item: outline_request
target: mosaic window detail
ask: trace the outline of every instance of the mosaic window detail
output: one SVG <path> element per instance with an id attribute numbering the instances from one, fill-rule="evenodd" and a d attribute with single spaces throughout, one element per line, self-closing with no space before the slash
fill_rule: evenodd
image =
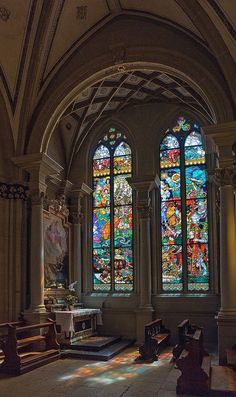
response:
<path id="1" fill-rule="evenodd" d="M 132 155 L 130 146 L 128 145 L 126 135 L 119 132 L 114 128 L 110 128 L 108 133 L 100 140 L 93 156 L 93 289 L 96 291 L 111 291 L 128 292 L 133 290 L 133 231 L 132 220 L 133 216 L 132 197 L 132 189 L 127 179 L 132 176 Z"/>
<path id="2" fill-rule="evenodd" d="M 207 181 L 205 151 L 199 124 L 190 121 L 181 116 L 173 128 L 167 130 L 160 146 L 161 211 L 162 259 L 162 289 L 169 292 L 184 291 L 209 291 L 209 269 L 208 246 L 208 226 Z"/>

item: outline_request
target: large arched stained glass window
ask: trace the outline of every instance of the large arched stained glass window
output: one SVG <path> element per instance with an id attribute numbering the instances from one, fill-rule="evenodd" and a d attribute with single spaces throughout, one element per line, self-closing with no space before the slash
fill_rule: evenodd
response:
<path id="1" fill-rule="evenodd" d="M 208 241 L 207 195 L 206 172 L 206 163 L 205 154 L 199 123 L 186 122 L 185 118 L 181 116 L 177 121 L 177 125 L 173 128 L 168 130 L 160 145 L 161 202 L 162 256 L 162 290 L 167 291 L 209 291 Z"/>
<path id="2" fill-rule="evenodd" d="M 132 190 L 127 180 L 131 176 L 132 170 L 132 160 L 131 149 L 126 141 L 127 139 L 126 135 L 116 131 L 116 128 L 110 128 L 108 133 L 100 140 L 93 156 L 93 289 L 97 291 L 133 291 L 133 237 L 132 218 L 133 214 L 132 203 Z"/>

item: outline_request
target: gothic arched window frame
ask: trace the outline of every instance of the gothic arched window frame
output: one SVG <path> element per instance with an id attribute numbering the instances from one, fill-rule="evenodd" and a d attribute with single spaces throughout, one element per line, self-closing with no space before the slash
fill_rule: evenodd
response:
<path id="1" fill-rule="evenodd" d="M 92 289 L 94 292 L 127 293 L 134 292 L 134 246 L 132 218 L 133 218 L 133 192 L 126 179 L 132 176 L 133 170 L 133 151 L 126 133 L 114 126 L 110 126 L 101 136 L 93 150 L 92 155 L 92 171 L 91 171 L 93 187 L 92 220 Z M 99 213 L 104 212 L 104 219 L 109 221 L 105 225 L 110 236 L 110 241 L 103 240 L 101 246 L 99 246 L 99 239 L 97 231 L 97 222 Z M 105 166 L 104 179 L 108 189 L 106 194 L 102 193 L 97 195 L 97 187 L 100 183 L 99 179 L 103 176 L 101 172 L 96 173 L 95 166 L 101 160 L 107 160 L 107 165 Z M 124 236 L 123 243 L 120 233 L 120 221 L 127 219 L 127 223 L 124 227 Z M 97 159 L 96 155 L 98 151 L 103 146 L 104 158 Z M 126 195 L 123 199 L 118 195 L 122 185 Z M 100 205 L 98 200 L 107 200 L 105 204 Z M 98 270 L 103 277 L 104 283 L 100 283 L 101 279 Z M 104 267 L 105 271 L 99 270 L 99 260 L 100 262 L 100 268 Z M 122 155 L 122 150 L 128 151 Z M 128 215 L 122 218 L 122 214 Z M 126 278 L 127 283 L 123 282 Z"/>
<path id="2" fill-rule="evenodd" d="M 207 168 L 205 148 L 201 127 L 198 122 L 190 120 L 186 121 L 187 117 L 181 116 L 177 118 L 177 123 L 174 127 L 167 130 L 162 138 L 159 146 L 160 164 L 160 178 L 161 182 L 160 199 L 160 221 L 161 253 L 160 257 L 161 269 L 161 291 L 165 293 L 194 293 L 201 292 L 208 293 L 210 289 L 209 242 L 209 229 L 208 222 L 209 214 L 207 181 L 206 172 Z M 202 191 L 202 195 L 198 192 L 195 197 L 190 197 L 192 179 L 191 174 L 198 169 L 199 173 L 203 176 Z M 195 265 L 200 265 L 194 259 L 197 253 L 193 254 L 193 250 L 198 251 L 203 258 L 201 270 L 203 273 L 199 279 L 205 281 L 197 283 L 193 271 Z M 187 139 L 191 134 L 200 137 L 201 142 L 197 145 L 186 145 Z M 176 185 L 172 188 L 166 181 L 165 177 L 171 178 L 176 177 Z M 165 147 L 165 140 L 172 136 L 173 147 Z M 191 158 L 191 151 L 193 147 L 197 150 L 198 159 Z M 171 224 L 170 214 L 174 213 L 175 218 L 173 220 L 175 228 Z M 199 218 L 199 225 L 193 222 L 191 217 L 195 215 L 195 219 Z M 194 225 L 196 225 L 196 231 L 202 233 L 197 241 Z M 168 165 L 168 156 L 171 149 L 173 157 Z M 171 194 L 172 196 L 165 198 L 164 194 Z M 170 238 L 168 238 L 167 228 L 169 228 Z M 200 210 L 205 212 L 201 217 Z M 198 210 L 198 215 L 193 211 Z M 176 189 L 176 193 L 173 193 L 174 189 Z M 169 212 L 167 217 L 167 207 Z M 168 278 L 173 281 L 168 282 Z"/>

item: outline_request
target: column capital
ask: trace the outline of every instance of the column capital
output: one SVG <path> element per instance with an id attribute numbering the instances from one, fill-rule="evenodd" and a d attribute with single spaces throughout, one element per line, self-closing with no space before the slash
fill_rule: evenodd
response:
<path id="1" fill-rule="evenodd" d="M 72 207 L 71 218 L 72 216 L 72 222 L 75 224 L 81 224 L 83 219 L 82 206 L 82 205 L 81 201 L 83 197 L 91 195 L 93 191 L 88 185 L 83 182 L 82 182 L 76 186 L 75 185 L 71 191 L 71 196 L 74 200 L 74 204 Z"/>
<path id="2" fill-rule="evenodd" d="M 210 137 L 214 141 L 218 148 L 219 156 L 219 162 L 221 167 L 233 165 L 233 161 L 232 148 L 236 140 L 236 121 L 230 122 L 203 127 L 203 129 L 205 136 Z"/>
<path id="3" fill-rule="evenodd" d="M 209 178 L 210 176 L 210 182 L 212 182 L 219 186 L 224 187 L 222 186 L 230 185 L 236 188 L 236 166 L 233 166 L 231 167 L 217 168 L 213 170 L 209 170 L 208 173 Z"/>
<path id="4" fill-rule="evenodd" d="M 141 218 L 146 218 L 150 216 L 151 210 L 151 202 L 150 193 L 154 188 L 159 186 L 159 180 L 158 176 L 151 176 L 147 175 L 149 176 L 135 177 L 127 178 L 128 182 L 133 189 L 137 192 L 137 196 L 136 207 L 139 212 Z"/>
<path id="5" fill-rule="evenodd" d="M 45 153 L 37 153 L 35 154 L 28 154 L 23 156 L 17 157 L 12 158 L 13 163 L 18 166 L 22 170 L 27 171 L 30 175 L 30 179 L 29 186 L 30 194 L 34 196 L 40 196 L 45 194 L 47 186 L 46 181 L 47 177 L 57 176 L 63 169 L 63 167 Z"/>

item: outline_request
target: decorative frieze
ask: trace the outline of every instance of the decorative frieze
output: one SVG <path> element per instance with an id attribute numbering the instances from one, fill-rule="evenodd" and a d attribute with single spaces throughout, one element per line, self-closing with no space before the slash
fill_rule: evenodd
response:
<path id="1" fill-rule="evenodd" d="M 16 199 L 27 200 L 29 196 L 29 192 L 28 187 L 24 186 L 20 184 L 12 184 L 0 183 L 0 198 L 7 199 Z"/>

